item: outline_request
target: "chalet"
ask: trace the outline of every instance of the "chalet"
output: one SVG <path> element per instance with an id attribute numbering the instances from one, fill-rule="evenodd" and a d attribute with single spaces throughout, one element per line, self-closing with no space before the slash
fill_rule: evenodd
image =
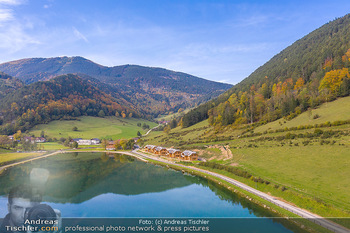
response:
<path id="1" fill-rule="evenodd" d="M 181 151 L 177 149 L 168 149 L 167 152 L 167 156 L 173 158 L 177 158 L 181 157 Z"/>
<path id="2" fill-rule="evenodd" d="M 163 147 L 158 147 L 154 148 L 154 153 L 158 155 L 166 155 L 167 153 L 167 149 Z"/>
<path id="3" fill-rule="evenodd" d="M 11 140 L 14 140 L 14 136 L 12 135 L 11 135 L 7 137 Z"/>
<path id="4" fill-rule="evenodd" d="M 181 158 L 185 160 L 198 160 L 198 154 L 196 152 L 188 150 L 186 150 L 181 153 Z"/>
<path id="5" fill-rule="evenodd" d="M 115 142 L 116 141 L 110 140 L 108 141 L 108 145 L 114 145 L 115 143 L 119 143 L 119 140 Z"/>
<path id="6" fill-rule="evenodd" d="M 151 145 L 147 145 L 143 148 L 148 152 L 153 152 L 153 149 L 157 146 Z"/>

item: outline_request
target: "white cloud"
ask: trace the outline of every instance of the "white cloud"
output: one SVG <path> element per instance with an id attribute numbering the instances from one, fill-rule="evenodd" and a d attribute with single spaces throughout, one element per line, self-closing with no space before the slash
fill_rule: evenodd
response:
<path id="1" fill-rule="evenodd" d="M 8 9 L 10 5 L 15 6 L 24 3 L 24 1 L 16 0 L 0 0 L 0 5 L 1 9 L 0 10 L 0 53 L 11 54 L 21 50 L 29 47 L 34 44 L 39 44 L 40 42 L 36 39 L 26 33 L 27 26 L 28 24 L 22 20 L 15 17 L 14 9 Z"/>
<path id="2" fill-rule="evenodd" d="M 73 31 L 75 36 L 79 39 L 81 39 L 88 43 L 89 42 L 87 38 L 79 31 L 74 27 L 73 26 Z"/>
<path id="3" fill-rule="evenodd" d="M 16 23 L 10 27 L 6 27 L 4 30 L 0 30 L 0 48 L 2 51 L 6 51 L 10 53 L 13 53 L 34 44 L 40 44 L 40 42 L 25 33 L 20 25 Z"/>
<path id="4" fill-rule="evenodd" d="M 13 15 L 12 10 L 6 9 L 0 9 L 0 23 L 5 21 L 12 20 L 14 18 Z"/>
<path id="5" fill-rule="evenodd" d="M 236 26 L 242 27 L 253 26 L 257 26 L 263 24 L 267 22 L 269 17 L 268 17 L 264 15 L 260 15 L 255 16 L 252 16 L 248 18 L 244 18 L 240 20 Z"/>
<path id="6" fill-rule="evenodd" d="M 23 1 L 19 0 L 0 0 L 0 5 L 19 5 L 23 3 Z"/>

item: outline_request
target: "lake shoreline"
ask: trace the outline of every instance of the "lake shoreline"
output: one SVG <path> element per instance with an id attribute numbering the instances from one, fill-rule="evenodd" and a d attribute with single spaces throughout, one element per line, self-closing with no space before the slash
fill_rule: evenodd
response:
<path id="1" fill-rule="evenodd" d="M 307 219 L 300 218 L 296 215 L 258 196 L 248 191 L 250 190 L 245 190 L 240 187 L 214 176 L 209 173 L 214 173 L 207 170 L 190 167 L 163 160 L 159 162 L 159 159 L 144 154 L 137 151 L 94 151 L 75 151 L 73 150 L 65 151 L 57 151 L 41 156 L 17 162 L 0 167 L 0 175 L 3 170 L 24 163 L 62 153 L 83 152 L 103 153 L 118 154 L 123 154 L 131 156 L 136 158 L 144 162 L 149 163 L 155 164 L 163 166 L 186 173 L 202 177 L 215 183 L 216 184 L 221 186 L 233 193 L 234 193 L 263 208 L 279 216 L 288 220 L 299 228 L 304 230 L 308 229 L 311 232 L 319 232 L 318 225 L 316 225 Z M 210 172 L 204 175 L 203 171 Z M 298 218 L 292 220 L 289 218 L 294 218 L 296 217 Z M 214 174 L 222 176 L 221 174 L 216 173 Z M 322 227 L 321 229 L 327 230 Z M 312 230 L 315 229 L 316 231 Z"/>

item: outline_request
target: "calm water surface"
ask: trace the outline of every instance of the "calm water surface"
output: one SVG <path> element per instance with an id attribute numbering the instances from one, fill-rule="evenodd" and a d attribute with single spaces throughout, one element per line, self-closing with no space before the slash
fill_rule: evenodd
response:
<path id="1" fill-rule="evenodd" d="M 45 191 L 44 202 L 61 211 L 63 217 L 249 217 L 253 218 L 260 217 L 269 217 L 273 215 L 260 207 L 228 191 L 205 179 L 195 176 L 185 175 L 180 172 L 154 165 L 145 163 L 128 156 L 102 153 L 74 153 L 60 154 L 21 165 L 9 169 L 0 175 L 0 219 L 7 215 L 7 195 L 10 189 L 17 185 L 30 183 L 41 186 Z M 280 232 L 292 232 L 277 222 L 267 218 L 264 224 Z"/>

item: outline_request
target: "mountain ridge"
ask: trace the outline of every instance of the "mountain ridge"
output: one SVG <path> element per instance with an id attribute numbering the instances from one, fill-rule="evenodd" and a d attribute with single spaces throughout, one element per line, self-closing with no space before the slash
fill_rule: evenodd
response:
<path id="1" fill-rule="evenodd" d="M 216 96 L 233 86 L 232 85 L 215 82 L 207 80 L 181 72 L 177 72 L 161 68 L 147 67 L 135 65 L 126 65 L 109 67 L 101 65 L 82 57 L 77 56 L 75 57 L 33 58 L 27 58 L 0 64 L 0 71 L 4 72 L 19 79 L 28 84 L 39 81 L 47 81 L 59 75 L 67 74 L 71 73 L 87 79 L 93 78 L 98 81 L 101 88 L 115 97 L 120 97 L 127 100 L 149 115 L 156 116 L 161 113 L 172 112 L 177 111 L 181 108 L 185 108 L 192 107 Z"/>

